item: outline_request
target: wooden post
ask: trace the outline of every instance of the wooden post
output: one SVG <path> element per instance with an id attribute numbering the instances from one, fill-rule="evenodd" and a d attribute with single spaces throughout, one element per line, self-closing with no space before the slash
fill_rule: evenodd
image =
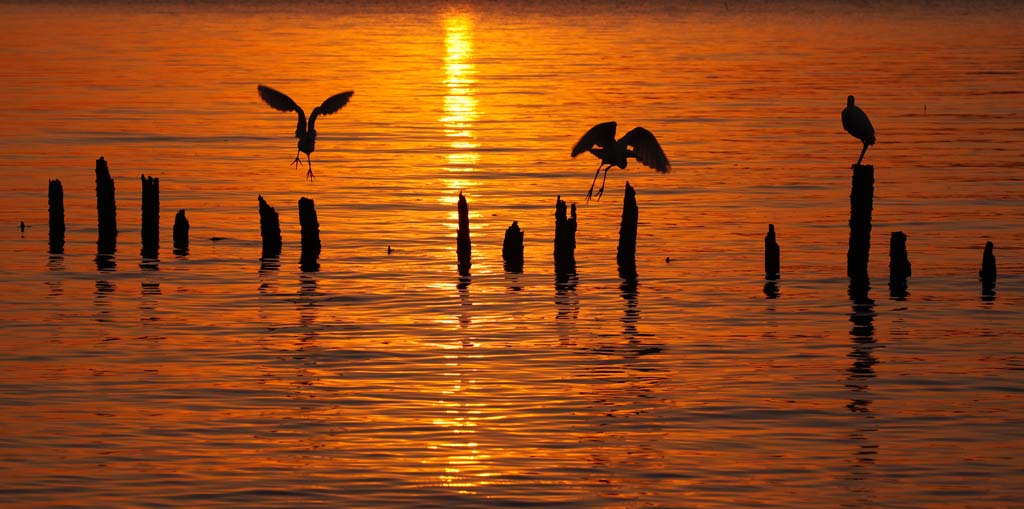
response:
<path id="1" fill-rule="evenodd" d="M 116 239 L 117 235 L 115 191 L 114 182 L 105 159 L 101 156 L 96 162 L 95 172 L 96 176 L 96 188 L 98 229 L 97 252 L 101 255 L 110 255 L 116 251 Z"/>
<path id="2" fill-rule="evenodd" d="M 261 259 L 271 258 L 275 258 L 279 256 L 282 248 L 282 239 L 279 221 L 279 216 L 277 212 L 274 208 L 269 206 L 262 196 L 258 195 L 259 212 L 262 243 Z"/>
<path id="3" fill-rule="evenodd" d="M 184 256 L 188 254 L 189 238 L 189 232 L 190 226 L 185 214 L 185 209 L 179 209 L 176 214 L 173 229 L 173 236 L 174 250 L 175 254 Z"/>
<path id="4" fill-rule="evenodd" d="M 142 227 L 141 231 L 142 243 L 142 258 L 158 259 L 159 245 L 159 178 L 142 176 Z"/>
<path id="5" fill-rule="evenodd" d="M 504 262 L 504 267 L 507 272 L 519 273 L 523 272 L 524 258 L 524 233 L 518 225 L 517 221 L 514 221 L 506 230 L 503 243 L 502 254 Z"/>
<path id="6" fill-rule="evenodd" d="M 574 252 L 576 244 L 575 237 L 577 229 L 577 217 L 575 203 L 571 207 L 571 215 L 567 216 L 567 205 L 559 196 L 556 201 L 554 252 L 556 273 L 570 274 L 575 273 L 575 265 Z"/>
<path id="7" fill-rule="evenodd" d="M 638 210 L 635 189 L 626 181 L 617 252 L 617 260 L 620 276 L 627 279 L 636 277 L 636 243 L 638 224 Z"/>
<path id="8" fill-rule="evenodd" d="M 908 284 L 907 280 L 911 275 L 911 264 L 908 258 L 908 253 L 906 247 L 907 236 L 901 231 L 891 232 L 890 243 L 890 261 L 889 265 L 890 271 L 889 281 L 890 291 L 890 295 L 894 297 L 906 297 Z"/>
<path id="9" fill-rule="evenodd" d="M 314 200 L 303 197 L 298 200 L 301 231 L 301 256 L 300 263 L 301 267 L 304 272 L 314 272 L 319 270 L 318 258 L 321 252 L 321 244 L 319 234 L 319 225 L 315 208 Z"/>
<path id="10" fill-rule="evenodd" d="M 471 244 L 469 226 L 469 218 L 468 203 L 460 190 L 458 202 L 458 217 L 459 224 L 457 232 L 457 246 L 458 270 L 461 275 L 468 275 L 471 265 Z"/>
<path id="11" fill-rule="evenodd" d="M 847 277 L 864 279 L 868 278 L 868 261 L 869 257 L 874 181 L 873 173 L 874 169 L 872 165 L 853 165 L 853 172 L 851 193 L 850 197 L 851 209 L 849 224 L 850 230 L 849 246 L 847 258 Z"/>
<path id="12" fill-rule="evenodd" d="M 767 233 L 764 239 L 765 253 L 765 279 L 769 281 L 775 281 L 780 279 L 780 248 L 776 240 L 776 234 L 774 224 L 769 224 Z"/>
<path id="13" fill-rule="evenodd" d="M 65 236 L 66 229 L 65 224 L 63 193 L 62 182 L 58 179 L 53 180 L 49 180 L 48 196 L 49 216 L 49 252 L 53 254 L 59 254 L 64 252 Z"/>
<path id="14" fill-rule="evenodd" d="M 982 282 L 982 286 L 983 294 L 991 296 L 995 294 L 994 290 L 997 276 L 996 261 L 994 254 L 994 245 L 992 241 L 987 241 L 984 250 L 981 270 L 979 272 L 979 276 Z"/>

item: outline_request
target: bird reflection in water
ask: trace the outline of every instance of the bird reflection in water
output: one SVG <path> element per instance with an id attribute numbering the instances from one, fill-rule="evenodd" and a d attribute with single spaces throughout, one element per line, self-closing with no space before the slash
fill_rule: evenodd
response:
<path id="1" fill-rule="evenodd" d="M 856 446 L 849 474 L 850 489 L 856 498 L 856 505 L 867 507 L 874 506 L 872 489 L 868 483 L 871 476 L 870 468 L 874 465 L 878 452 L 878 446 L 871 436 L 877 429 L 875 418 L 870 406 L 872 402 L 869 381 L 876 376 L 874 366 L 880 362 L 874 355 L 875 348 L 880 348 L 875 338 L 873 320 L 876 314 L 874 308 L 875 303 L 868 295 L 870 285 L 867 278 L 850 278 L 849 294 L 852 304 L 852 311 L 849 319 L 852 324 L 850 331 L 852 347 L 848 357 L 854 361 L 847 371 L 847 387 L 851 393 L 851 399 L 846 406 L 849 411 L 859 417 L 848 437 Z"/>

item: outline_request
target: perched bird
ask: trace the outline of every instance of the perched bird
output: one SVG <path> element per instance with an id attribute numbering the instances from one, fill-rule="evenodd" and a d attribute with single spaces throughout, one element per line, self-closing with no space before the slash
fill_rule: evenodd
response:
<path id="1" fill-rule="evenodd" d="M 601 160 L 586 198 L 587 203 L 591 199 L 598 174 L 603 169 L 605 173 L 601 188 L 597 192 L 598 201 L 602 195 L 608 171 L 614 166 L 625 169 L 628 163 L 627 158 L 634 158 L 641 163 L 662 173 L 668 173 L 671 168 L 664 151 L 652 133 L 642 127 L 636 127 L 617 140 L 615 138 L 617 123 L 612 121 L 595 125 L 582 137 L 572 150 L 572 157 L 588 151 Z"/>
<path id="2" fill-rule="evenodd" d="M 863 143 L 863 148 L 859 158 L 856 164 L 860 165 L 868 147 L 876 143 L 875 133 L 874 129 L 868 117 L 859 107 L 854 104 L 854 96 L 849 95 L 847 101 L 847 105 L 842 112 L 842 125 L 845 130 Z"/>
<path id="3" fill-rule="evenodd" d="M 311 167 L 310 154 L 315 150 L 316 132 L 314 126 L 318 115 L 331 115 L 346 105 L 353 94 L 353 90 L 334 95 L 325 100 L 321 105 L 313 109 L 307 124 L 305 113 L 290 97 L 269 87 L 258 85 L 258 92 L 263 101 L 273 108 L 285 112 L 293 111 L 297 112 L 298 120 L 295 135 L 298 140 L 298 148 L 296 156 L 291 164 L 296 165 L 302 164 L 298 152 L 306 153 L 308 166 L 307 177 L 313 181 L 313 173 Z"/>

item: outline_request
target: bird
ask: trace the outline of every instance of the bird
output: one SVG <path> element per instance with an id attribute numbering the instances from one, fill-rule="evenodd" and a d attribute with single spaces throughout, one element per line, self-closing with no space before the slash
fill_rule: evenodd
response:
<path id="1" fill-rule="evenodd" d="M 571 154 L 573 158 L 584 152 L 590 152 L 601 160 L 594 177 L 591 187 L 585 198 L 588 203 L 593 195 L 593 190 L 598 175 L 603 168 L 605 173 L 601 188 L 597 192 L 598 201 L 603 194 L 607 173 L 613 166 L 626 169 L 628 163 L 627 158 L 634 158 L 642 164 L 665 174 L 672 168 L 662 148 L 653 134 L 643 127 L 636 127 L 617 140 L 615 136 L 617 125 L 615 120 L 595 125 L 586 132 L 573 148 Z"/>
<path id="2" fill-rule="evenodd" d="M 842 125 L 845 130 L 863 143 L 863 148 L 856 165 L 860 165 L 868 147 L 876 143 L 875 131 L 867 115 L 859 107 L 855 105 L 855 100 L 853 95 L 849 95 L 847 99 L 847 105 L 842 112 Z"/>
<path id="3" fill-rule="evenodd" d="M 285 112 L 293 111 L 297 113 L 298 121 L 295 134 L 299 141 L 296 156 L 291 165 L 301 165 L 300 152 L 305 153 L 307 157 L 308 170 L 306 176 L 311 182 L 314 177 L 311 167 L 310 154 L 315 150 L 316 132 L 314 127 L 318 115 L 329 115 L 336 112 L 346 105 L 353 94 L 353 90 L 336 94 L 323 101 L 321 105 L 313 109 L 307 124 L 305 113 L 301 107 L 293 100 L 283 93 L 261 84 L 257 87 L 261 99 L 274 109 Z"/>

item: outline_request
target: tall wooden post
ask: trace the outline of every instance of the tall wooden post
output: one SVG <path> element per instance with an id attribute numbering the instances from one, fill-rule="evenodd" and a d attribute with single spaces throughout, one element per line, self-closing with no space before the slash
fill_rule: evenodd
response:
<path id="1" fill-rule="evenodd" d="M 62 183 L 58 178 L 54 180 L 49 180 L 48 187 L 49 236 L 49 252 L 53 254 L 59 254 L 64 252 L 65 236 L 66 226 L 65 228 L 64 197 Z"/>
<path id="2" fill-rule="evenodd" d="M 634 189 L 627 180 L 625 189 L 617 252 L 617 260 L 620 276 L 627 279 L 636 277 L 636 244 L 638 225 L 638 206 Z"/>
<path id="3" fill-rule="evenodd" d="M 189 232 L 190 226 L 185 214 L 185 209 L 179 209 L 176 214 L 173 229 L 173 242 L 175 254 L 183 256 L 188 254 L 189 240 Z"/>
<path id="4" fill-rule="evenodd" d="M 115 187 L 114 182 L 105 159 L 101 156 L 96 162 L 95 172 L 96 178 L 97 217 L 98 227 L 97 251 L 98 255 L 112 255 L 116 250 L 117 225 L 116 216 Z"/>
<path id="5" fill-rule="evenodd" d="M 275 258 L 280 255 L 282 246 L 282 239 L 278 212 L 265 201 L 262 195 L 258 195 L 259 212 L 262 243 L 262 251 L 261 258 Z"/>
<path id="6" fill-rule="evenodd" d="M 765 279 L 771 281 L 777 281 L 780 277 L 780 248 L 777 242 L 774 224 L 769 224 L 767 233 L 764 239 L 765 259 Z"/>
<path id="7" fill-rule="evenodd" d="M 994 245 L 992 241 L 987 241 L 984 250 L 981 270 L 979 272 L 979 277 L 982 282 L 982 287 L 983 295 L 988 296 L 995 296 L 994 290 L 997 276 L 996 261 L 994 254 Z"/>
<path id="8" fill-rule="evenodd" d="M 889 283 L 891 296 L 901 298 L 906 297 L 908 285 L 907 281 L 912 272 L 906 247 L 907 236 L 901 231 L 891 232 L 890 241 L 890 261 L 889 266 L 890 270 Z"/>
<path id="9" fill-rule="evenodd" d="M 458 202 L 458 217 L 457 244 L 458 270 L 461 275 L 468 275 L 472 264 L 471 259 L 471 245 L 469 225 L 469 218 L 468 203 L 462 192 L 460 191 Z"/>
<path id="10" fill-rule="evenodd" d="M 158 259 L 159 247 L 159 178 L 142 176 L 142 227 L 141 231 L 142 243 L 142 258 Z"/>
<path id="11" fill-rule="evenodd" d="M 873 201 L 874 179 L 873 173 L 875 169 L 870 165 L 853 165 L 853 173 L 850 199 L 851 207 L 849 224 L 850 230 L 849 246 L 847 258 L 847 273 L 849 278 L 868 279 L 868 263 L 870 246 L 871 220 Z"/>
<path id="12" fill-rule="evenodd" d="M 308 272 L 314 272 L 319 270 L 318 258 L 321 252 L 321 244 L 319 234 L 319 225 L 314 200 L 303 197 L 298 202 L 301 231 L 301 255 L 300 264 L 303 271 Z"/>
<path id="13" fill-rule="evenodd" d="M 575 265 L 574 252 L 576 245 L 575 235 L 577 230 L 577 217 L 575 203 L 571 207 L 571 214 L 567 215 L 567 205 L 559 196 L 556 201 L 555 223 L 554 255 L 556 272 L 566 274 L 575 274 Z"/>

